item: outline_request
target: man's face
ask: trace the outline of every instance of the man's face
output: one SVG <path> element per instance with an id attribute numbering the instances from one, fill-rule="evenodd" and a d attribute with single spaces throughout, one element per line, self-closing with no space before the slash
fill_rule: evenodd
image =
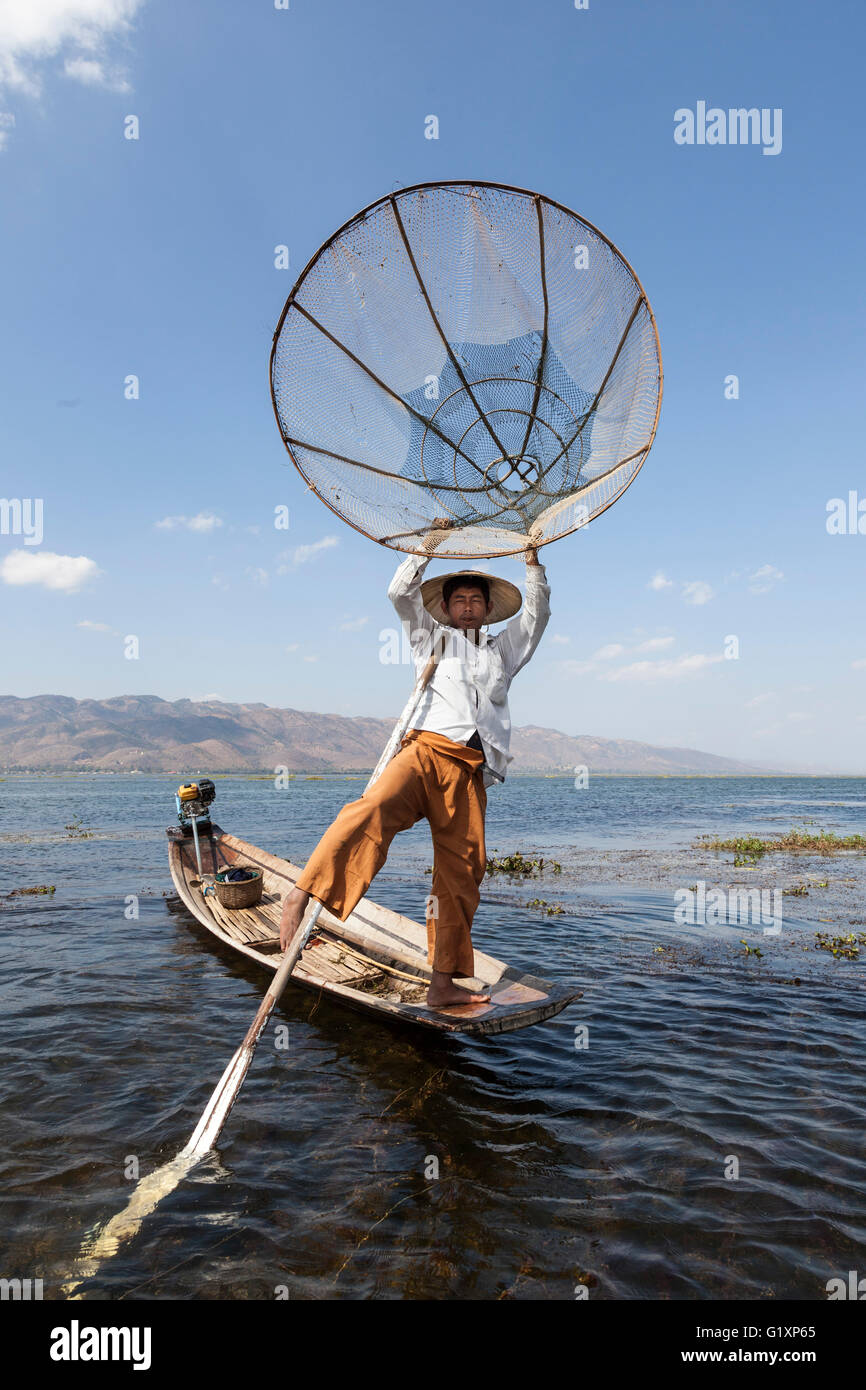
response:
<path id="1" fill-rule="evenodd" d="M 458 587 L 453 591 L 447 604 L 442 600 L 442 607 L 452 625 L 462 630 L 479 629 L 486 620 L 492 608 L 492 602 L 488 603 L 480 589 L 467 585 Z"/>

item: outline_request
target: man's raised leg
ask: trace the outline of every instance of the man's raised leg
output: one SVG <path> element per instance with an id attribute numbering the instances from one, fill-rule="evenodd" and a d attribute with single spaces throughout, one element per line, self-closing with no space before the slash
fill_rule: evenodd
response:
<path id="1" fill-rule="evenodd" d="M 392 840 L 398 832 L 411 826 L 426 813 L 424 777 L 417 744 L 408 741 L 392 759 L 375 784 L 358 799 L 345 805 L 319 841 L 294 887 L 284 900 L 280 928 L 280 938 L 283 950 L 298 929 L 311 896 L 322 903 L 343 922 L 347 919 L 384 863 Z"/>
<path id="2" fill-rule="evenodd" d="M 283 901 L 280 925 L 280 941 L 281 949 L 285 950 L 299 929 L 310 897 L 308 893 L 295 886 Z"/>

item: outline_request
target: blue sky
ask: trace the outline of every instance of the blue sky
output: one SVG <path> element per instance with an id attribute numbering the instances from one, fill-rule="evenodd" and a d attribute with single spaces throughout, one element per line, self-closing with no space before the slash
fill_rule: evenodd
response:
<path id="1" fill-rule="evenodd" d="M 397 187 L 440 178 L 479 178 L 534 189 L 576 210 L 613 240 L 637 271 L 657 316 L 666 386 L 655 446 L 637 479 L 615 506 L 584 530 L 544 549 L 554 614 L 538 654 L 511 687 L 513 723 L 711 751 L 772 765 L 866 772 L 866 624 L 863 619 L 866 476 L 863 459 L 862 74 L 864 8 L 854 3 L 639 3 L 635 0 L 443 2 L 294 0 L 282 11 L 269 0 L 53 0 L 6 0 L 0 8 L 0 258 L 4 314 L 0 350 L 0 496 L 44 499 L 42 544 L 26 545 L 11 523 L 0 537 L 0 693 L 103 698 L 126 693 L 250 702 L 344 714 L 396 716 L 407 694 L 410 670 L 380 662 L 380 632 L 395 623 L 385 592 L 400 556 L 353 532 L 308 492 L 283 448 L 270 406 L 267 368 L 272 335 L 292 282 L 319 245 L 357 210 Z M 752 145 L 677 145 L 674 112 L 698 104 L 782 110 L 780 153 Z M 864 533 L 827 534 L 827 503 L 855 492 Z M 517 580 L 523 565 L 509 558 L 488 567 Z M 277 505 L 289 506 L 289 532 L 272 527 Z M 289 246 L 290 270 L 274 269 L 277 244 Z M 427 114 L 439 116 L 439 140 L 424 139 Z M 127 375 L 139 376 L 140 399 L 124 399 Z M 139 140 L 123 138 L 127 115 L 139 117 Z M 739 377 L 739 399 L 724 398 L 727 375 Z M 736 661 L 722 656 L 729 635 L 740 642 Z M 127 635 L 138 637 L 138 658 L 123 655 Z"/>

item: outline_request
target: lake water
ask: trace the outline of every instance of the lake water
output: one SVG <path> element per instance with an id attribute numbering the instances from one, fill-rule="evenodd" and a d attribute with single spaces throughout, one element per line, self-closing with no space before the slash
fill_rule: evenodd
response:
<path id="1" fill-rule="evenodd" d="M 477 947 L 555 981 L 578 981 L 584 996 L 554 1020 L 503 1037 L 445 1040 L 349 1012 L 296 988 L 284 994 L 217 1149 L 145 1220 L 140 1233 L 83 1286 L 84 1297 L 190 1299 L 348 1298 L 572 1299 L 579 1283 L 603 1299 L 826 1299 L 826 1281 L 862 1267 L 866 1226 L 864 965 L 813 950 L 820 899 L 806 897 L 756 959 L 738 943 L 761 932 L 675 925 L 671 895 L 641 884 L 578 883 L 569 866 L 584 847 L 616 854 L 638 846 L 681 857 L 687 885 L 690 843 L 701 833 L 778 833 L 806 819 L 842 835 L 865 830 L 866 781 L 841 779 L 593 779 L 579 792 L 567 778 L 514 778 L 489 793 L 488 851 L 541 851 L 564 862 L 564 872 L 521 884 L 488 878 L 473 931 Z M 180 1149 L 257 1008 L 267 980 L 223 949 L 183 912 L 171 911 L 164 828 L 174 822 L 175 777 L 69 777 L 0 781 L 0 892 L 41 883 L 57 885 L 51 897 L 6 899 L 0 906 L 0 1123 L 0 1275 L 44 1279 L 45 1298 L 60 1298 L 86 1232 L 121 1208 L 135 1183 L 125 1173 L 150 1171 Z M 223 828 L 301 864 L 340 805 L 361 793 L 365 779 L 296 777 L 285 791 L 244 776 L 218 778 L 214 818 Z M 370 896 L 420 920 L 429 883 L 429 831 L 423 823 L 398 838 Z M 524 905 L 537 896 L 566 908 L 550 918 Z M 288 1024 L 289 1049 L 275 1047 L 275 1023 Z M 68 838 L 76 817 L 94 837 Z"/>

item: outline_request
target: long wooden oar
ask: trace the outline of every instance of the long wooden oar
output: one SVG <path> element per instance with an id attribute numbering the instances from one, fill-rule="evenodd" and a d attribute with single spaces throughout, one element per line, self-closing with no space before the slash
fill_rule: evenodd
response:
<path id="1" fill-rule="evenodd" d="M 259 1039 L 315 926 L 324 904 L 316 902 L 315 906 L 290 943 L 268 989 L 244 1038 L 222 1075 L 188 1143 L 177 1157 L 202 1157 L 212 1148 L 225 1123 L 249 1069 Z"/>
<path id="2" fill-rule="evenodd" d="M 81 1297 L 76 1291 L 85 1280 L 93 1276 L 104 1261 L 114 1255 L 121 1245 L 136 1235 L 144 1219 L 165 1196 L 169 1195 L 214 1145 L 227 1119 L 249 1069 L 257 1043 L 314 928 L 324 905 L 317 900 L 290 944 L 245 1036 L 220 1079 L 188 1143 L 174 1159 L 155 1170 L 138 1183 L 124 1209 L 113 1217 L 85 1243 L 78 1261 L 74 1277 L 62 1287 L 69 1298 Z M 424 692 L 444 648 L 444 643 L 437 641 L 432 654 L 365 789 L 365 794 L 382 773 L 399 746 L 416 713 Z"/>

